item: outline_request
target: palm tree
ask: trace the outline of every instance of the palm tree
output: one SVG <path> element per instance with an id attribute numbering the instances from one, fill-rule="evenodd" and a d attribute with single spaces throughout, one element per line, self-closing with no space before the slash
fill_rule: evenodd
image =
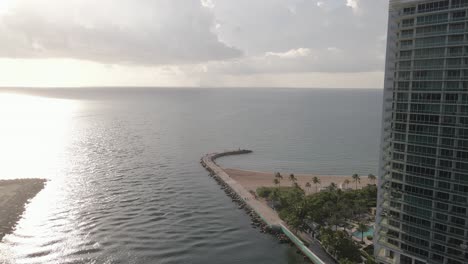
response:
<path id="1" fill-rule="evenodd" d="M 273 181 L 276 187 L 278 188 L 278 187 L 280 183 L 279 179 L 277 178 L 276 177 Z"/>
<path id="2" fill-rule="evenodd" d="M 298 189 L 302 190 L 297 182 L 293 182 L 293 187 Z"/>
<path id="3" fill-rule="evenodd" d="M 291 180 L 293 187 L 294 185 L 297 181 L 297 179 L 294 174 L 290 174 L 289 177 L 290 182 Z"/>
<path id="4" fill-rule="evenodd" d="M 316 188 L 316 192 L 318 192 L 318 187 L 317 185 L 321 183 L 320 179 L 319 178 L 315 176 L 316 177 L 313 177 L 312 181 Z"/>
<path id="5" fill-rule="evenodd" d="M 356 186 L 356 190 L 358 187 L 358 183 L 360 183 L 360 176 L 358 174 L 353 174 L 352 176 L 353 182 L 355 182 Z"/>
<path id="6" fill-rule="evenodd" d="M 337 189 L 338 187 L 336 183 L 333 182 L 332 181 L 328 187 L 328 190 L 331 191 L 333 191 Z"/>
<path id="7" fill-rule="evenodd" d="M 344 182 L 343 182 L 346 187 L 347 189 L 349 184 L 350 184 L 350 180 L 349 179 L 345 179 Z"/>
<path id="8" fill-rule="evenodd" d="M 363 242 L 364 234 L 365 231 L 366 233 L 369 229 L 369 227 L 365 224 L 362 222 L 361 221 L 358 225 L 357 229 L 355 229 L 359 232 L 361 232 L 361 242 Z"/>
<path id="9" fill-rule="evenodd" d="M 283 176 L 278 172 L 276 172 L 274 176 L 276 180 L 277 178 L 278 182 L 278 186 L 280 186 L 281 180 L 282 178 L 283 180 Z"/>
<path id="10" fill-rule="evenodd" d="M 283 178 L 283 177 L 279 172 L 278 174 L 278 178 L 282 180 Z"/>
<path id="11" fill-rule="evenodd" d="M 368 178 L 371 183 L 371 184 L 375 184 L 376 176 L 372 174 L 370 174 L 369 173 Z"/>
<path id="12" fill-rule="evenodd" d="M 281 174 L 279 172 L 275 172 L 274 177 L 275 178 L 280 178 Z"/>
<path id="13" fill-rule="evenodd" d="M 307 189 L 310 194 L 310 190 L 311 186 L 310 182 L 306 182 L 305 186 Z"/>

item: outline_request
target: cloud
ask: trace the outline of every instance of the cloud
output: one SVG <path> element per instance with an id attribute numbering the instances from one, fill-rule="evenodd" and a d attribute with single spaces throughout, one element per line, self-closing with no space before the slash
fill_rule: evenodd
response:
<path id="1" fill-rule="evenodd" d="M 282 58 L 289 59 L 295 58 L 304 57 L 308 56 L 311 52 L 311 50 L 307 48 L 299 48 L 297 49 L 292 49 L 288 51 L 284 52 L 266 52 L 265 56 L 269 56 Z"/>
<path id="2" fill-rule="evenodd" d="M 0 15 L 0 57 L 11 58 L 70 58 L 95 61 L 104 63 L 156 65 L 186 63 L 196 63 L 213 60 L 220 60 L 238 57 L 242 54 L 240 50 L 221 42 L 213 31 L 215 20 L 212 13 L 205 7 L 212 2 L 205 0 L 203 5 L 199 0 L 111 0 L 66 0 L 16 0 L 8 12 Z"/>
<path id="3" fill-rule="evenodd" d="M 318 72 L 345 72 L 349 73 L 356 72 L 369 72 L 378 70 L 384 62 L 384 57 L 378 57 L 378 54 L 368 55 L 364 54 L 358 59 L 354 55 L 352 50 L 344 50 L 332 47 L 321 49 L 298 48 L 282 52 L 267 52 L 261 55 L 223 61 L 214 61 L 199 65 L 198 68 L 202 73 L 215 74 L 246 75 L 252 74 L 281 73 L 295 73 Z"/>
<path id="4" fill-rule="evenodd" d="M 53 83 L 53 77 L 57 69 L 67 69 L 75 82 L 80 79 L 80 65 L 87 65 L 92 71 L 81 70 L 92 76 L 96 85 L 117 85 L 143 81 L 148 85 L 195 84 L 215 86 L 217 81 L 222 85 L 235 86 L 235 82 L 256 86 L 255 79 L 259 85 L 272 84 L 275 80 L 282 85 L 289 82 L 302 86 L 316 86 L 316 79 L 336 85 L 348 82 L 333 79 L 345 75 L 344 80 L 364 81 L 367 72 L 377 88 L 380 84 L 375 81 L 384 68 L 388 0 L 164 0 L 8 0 L 8 4 L 2 6 L 0 1 L 0 63 L 2 69 L 8 68 L 12 58 L 17 61 L 15 70 L 21 68 L 20 64 L 35 72 L 41 61 L 48 64 L 49 74 L 32 76 L 43 83 Z M 97 64 L 112 64 L 121 70 L 110 70 Z M 8 78 L 9 83 L 14 83 L 14 79 Z M 50 79 L 40 79 L 47 75 Z"/>
<path id="5" fill-rule="evenodd" d="M 220 26 L 217 33 L 223 41 L 242 50 L 249 56 L 255 56 L 268 52 L 282 52 L 301 47 L 313 50 L 323 50 L 329 47 L 335 47 L 351 54 L 346 57 L 360 61 L 361 57 L 373 56 L 377 63 L 382 63 L 376 54 L 383 54 L 385 45 L 380 37 L 386 33 L 387 9 L 388 1 L 382 0 L 364 0 L 356 1 L 338 0 L 316 1 L 290 0 L 259 0 L 255 1 L 247 0 L 212 0 L 215 4 L 213 12 Z M 365 61 L 369 61 L 373 58 L 365 58 Z M 355 8 L 359 8 L 359 12 L 355 12 Z M 342 68 L 339 64 L 336 68 Z"/>
<path id="6" fill-rule="evenodd" d="M 358 0 L 347 0 L 346 5 L 354 9 L 358 8 Z"/>
<path id="7" fill-rule="evenodd" d="M 214 3 L 210 0 L 201 0 L 201 4 L 205 7 L 210 9 L 214 8 Z"/>

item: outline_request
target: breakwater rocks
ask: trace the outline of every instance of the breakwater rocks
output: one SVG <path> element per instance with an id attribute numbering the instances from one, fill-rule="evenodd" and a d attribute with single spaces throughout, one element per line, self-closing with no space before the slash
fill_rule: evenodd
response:
<path id="1" fill-rule="evenodd" d="M 268 224 L 264 222 L 262 218 L 248 205 L 244 199 L 238 195 L 235 191 L 231 189 L 229 185 L 225 183 L 222 179 L 215 174 L 211 172 L 209 175 L 221 186 L 221 188 L 232 201 L 238 205 L 238 210 L 244 210 L 251 219 L 251 226 L 256 229 L 258 229 L 261 233 L 265 233 L 275 235 L 279 239 L 280 243 L 288 243 L 290 242 L 289 238 L 280 231 L 276 229 L 271 228 Z"/>
<path id="2" fill-rule="evenodd" d="M 259 230 L 263 233 L 268 233 L 276 236 L 280 243 L 287 243 L 291 246 L 296 246 L 298 250 L 297 252 L 302 255 L 305 261 L 320 264 L 326 264 L 322 260 L 309 249 L 294 233 L 289 230 L 287 226 L 270 207 L 258 199 L 254 191 L 246 189 L 226 173 L 223 168 L 216 164 L 215 160 L 220 157 L 231 155 L 235 155 L 251 153 L 251 150 L 245 150 L 239 149 L 234 151 L 228 151 L 220 153 L 213 153 L 203 156 L 200 162 L 203 167 L 208 170 L 210 175 L 220 186 L 225 192 L 237 205 L 240 210 L 245 210 L 247 214 L 251 217 L 251 223 L 252 227 Z"/>
<path id="3" fill-rule="evenodd" d="M 251 220 L 251 226 L 256 229 L 263 233 L 271 234 L 277 237 L 280 243 L 292 243 L 286 235 L 282 233 L 281 229 L 276 227 L 272 226 L 268 223 L 251 208 L 248 203 L 248 199 L 255 199 L 252 194 L 252 197 L 241 197 L 236 191 L 232 189 L 230 185 L 223 180 L 220 176 L 216 174 L 212 168 L 206 164 L 203 157 L 200 162 L 205 169 L 209 171 L 209 175 L 220 185 L 222 190 L 230 197 L 232 201 L 238 205 L 238 209 L 243 210 L 250 216 Z M 235 155 L 252 153 L 252 150 L 244 150 L 240 149 L 238 150 L 225 152 L 209 155 L 212 162 L 217 158 L 230 155 Z"/>

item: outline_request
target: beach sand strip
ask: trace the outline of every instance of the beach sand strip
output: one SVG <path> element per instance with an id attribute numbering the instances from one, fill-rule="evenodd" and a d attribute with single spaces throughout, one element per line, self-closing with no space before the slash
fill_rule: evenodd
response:
<path id="1" fill-rule="evenodd" d="M 297 182 L 303 190 L 304 189 L 308 194 L 314 193 L 321 188 L 327 187 L 333 182 L 337 184 L 339 188 L 350 188 L 354 189 L 356 185 L 352 180 L 351 176 L 336 176 L 326 175 L 304 174 L 294 174 L 295 178 L 297 178 Z M 230 168 L 224 168 L 224 170 L 229 176 L 242 185 L 245 189 L 256 191 L 257 188 L 262 187 L 274 187 L 274 172 L 262 172 L 245 170 Z M 289 174 L 282 173 L 283 178 L 280 183 L 280 186 L 284 187 L 288 186 L 292 186 L 292 182 L 289 179 Z M 367 176 L 360 176 L 360 183 L 357 184 L 358 188 L 366 186 L 369 182 Z M 312 180 L 315 176 L 320 180 L 320 184 L 315 185 Z M 348 186 L 343 184 L 347 178 L 350 182 Z M 307 181 L 311 184 L 311 188 L 306 188 Z"/>

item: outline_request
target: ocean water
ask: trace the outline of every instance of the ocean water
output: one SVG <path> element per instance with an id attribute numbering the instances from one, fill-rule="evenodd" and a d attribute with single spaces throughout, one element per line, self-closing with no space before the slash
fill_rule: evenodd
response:
<path id="1" fill-rule="evenodd" d="M 227 167 L 257 170 L 343 175 L 376 173 L 377 169 L 382 94 L 381 90 L 273 89 L 177 89 L 88 88 L 76 89 L 9 90 L 0 91 L 1 149 L 0 179 L 41 177 L 49 179 L 46 187 L 29 204 L 14 233 L 6 236 L 0 243 L 0 263 L 279 263 L 302 263 L 302 258 L 289 246 L 279 244 L 275 238 L 251 228 L 249 219 L 225 194 L 198 163 L 202 154 L 234 148 L 250 148 L 254 154 L 222 158 L 219 163 Z"/>

